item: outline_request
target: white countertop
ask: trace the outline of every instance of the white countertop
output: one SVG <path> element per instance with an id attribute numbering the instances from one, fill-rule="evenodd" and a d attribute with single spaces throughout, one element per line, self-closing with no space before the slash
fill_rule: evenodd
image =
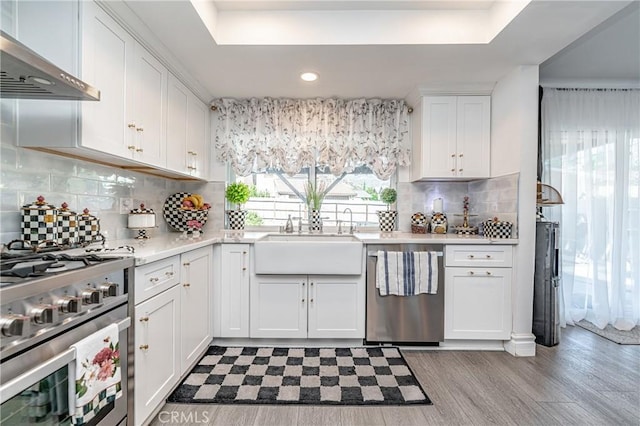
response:
<path id="1" fill-rule="evenodd" d="M 105 248 L 114 248 L 127 245 L 135 248 L 133 255 L 136 260 L 136 265 L 142 265 L 210 245 L 220 243 L 253 243 L 261 237 L 275 232 L 233 231 L 227 231 L 213 232 L 209 231 L 198 237 L 188 237 L 179 232 L 174 232 L 157 235 L 145 240 L 132 239 L 114 240 L 107 241 Z M 518 244 L 518 239 L 492 239 L 479 236 L 459 236 L 455 234 L 417 234 L 398 232 L 387 233 L 373 232 L 361 232 L 353 235 L 365 244 L 404 244 L 408 243 L 443 244 L 484 244 L 513 245 Z"/>

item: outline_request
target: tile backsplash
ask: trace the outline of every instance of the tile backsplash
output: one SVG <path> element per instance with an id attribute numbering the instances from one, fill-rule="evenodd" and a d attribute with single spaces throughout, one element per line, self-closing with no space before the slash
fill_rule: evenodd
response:
<path id="1" fill-rule="evenodd" d="M 43 195 L 49 204 L 59 206 L 63 202 L 67 202 L 72 210 L 80 212 L 86 207 L 100 220 L 101 230 L 109 240 L 134 237 L 136 232 L 126 228 L 127 214 L 120 214 L 120 199 L 133 199 L 133 207 L 142 203 L 156 212 L 158 228 L 150 231 L 150 235 L 170 231 L 162 215 L 162 209 L 165 199 L 174 192 L 184 191 L 201 193 L 212 206 L 207 224 L 204 229 L 217 230 L 223 228 L 224 214 L 224 182 L 199 183 L 185 182 L 133 172 L 118 168 L 17 147 L 12 101 L 1 100 L 1 116 L 2 120 L 0 150 L 0 243 L 5 243 L 20 237 L 20 207 L 35 200 L 37 196 Z"/>
<path id="2" fill-rule="evenodd" d="M 437 198 L 443 198 L 443 209 L 447 217 L 450 228 L 449 232 L 453 232 L 453 227 L 462 225 L 463 201 L 465 196 L 469 196 L 470 210 L 471 217 L 469 221 L 472 226 L 476 226 L 481 222 L 490 218 L 497 217 L 501 220 L 514 222 L 513 238 L 517 237 L 517 227 L 518 189 L 519 173 L 499 177 L 466 182 L 424 182 L 398 183 L 398 200 L 397 207 L 399 214 L 399 230 L 409 232 L 411 228 L 410 218 L 413 213 L 420 212 L 431 215 L 433 205 L 433 200 Z"/>

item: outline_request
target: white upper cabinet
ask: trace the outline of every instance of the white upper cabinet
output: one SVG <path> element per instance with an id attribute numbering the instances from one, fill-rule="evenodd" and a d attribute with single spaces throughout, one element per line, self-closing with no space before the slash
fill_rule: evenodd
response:
<path id="1" fill-rule="evenodd" d="M 422 98 L 421 104 L 413 123 L 413 151 L 412 180 L 439 179 L 465 179 L 484 178 L 490 176 L 490 96 L 426 96 Z"/>
<path id="2" fill-rule="evenodd" d="M 55 8 L 47 2 L 37 3 L 40 7 L 20 6 L 17 27 L 22 28 L 19 39 L 26 41 L 34 39 L 33 48 L 49 53 L 48 60 L 67 68 L 83 80 L 100 90 L 101 99 L 97 102 L 60 103 L 56 105 L 52 101 L 20 102 L 18 113 L 19 138 L 17 142 L 18 146 L 46 149 L 60 154 L 169 177 L 205 180 L 208 176 L 208 139 L 210 132 L 209 109 L 192 92 L 182 85 L 184 99 L 180 99 L 176 91 L 177 79 L 169 80 L 169 71 L 163 62 L 140 43 L 105 10 L 92 1 L 66 2 L 64 7 Z M 36 36 L 42 32 L 41 22 L 51 14 L 65 31 L 56 30 L 50 40 Z"/>
<path id="3" fill-rule="evenodd" d="M 136 42 L 131 35 L 123 29 L 104 11 L 90 1 L 82 5 L 83 14 L 82 49 L 82 78 L 100 90 L 101 98 L 99 102 L 82 102 L 82 131 L 81 144 L 89 148 L 127 158 L 132 158 L 135 154 L 135 124 L 131 127 L 127 126 L 130 116 L 134 115 L 133 103 L 134 99 L 134 75 Z"/>
<path id="4" fill-rule="evenodd" d="M 168 71 L 161 63 L 140 45 L 117 23 L 105 11 L 88 1 L 83 7 L 84 12 L 82 46 L 83 79 L 89 81 L 101 90 L 101 102 L 84 102 L 83 107 L 82 144 L 99 151 L 124 157 L 154 166 L 166 167 L 166 155 L 165 114 Z"/>
<path id="5" fill-rule="evenodd" d="M 166 167 L 166 116 L 168 71 L 161 63 L 139 44 L 136 45 L 134 90 L 134 110 L 129 119 L 129 123 L 135 125 L 135 138 L 134 142 L 135 150 L 134 158 L 147 164 Z"/>
<path id="6" fill-rule="evenodd" d="M 170 74 L 168 84 L 167 140 L 167 167 L 196 177 L 208 178 L 208 145 L 207 140 L 209 136 L 209 109 L 183 84 L 177 78 Z"/>

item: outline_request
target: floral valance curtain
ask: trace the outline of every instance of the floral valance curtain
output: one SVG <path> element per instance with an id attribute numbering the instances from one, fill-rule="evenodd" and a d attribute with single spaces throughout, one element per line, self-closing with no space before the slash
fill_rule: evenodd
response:
<path id="1" fill-rule="evenodd" d="M 409 149 L 405 147 L 404 139 L 408 131 L 408 109 L 403 100 L 361 99 L 253 99 L 218 99 L 212 104 L 217 108 L 216 151 L 218 160 L 230 163 L 237 175 L 244 176 L 254 172 L 276 167 L 291 175 L 298 173 L 303 167 L 312 166 L 328 167 L 333 175 L 340 175 L 362 165 L 368 165 L 380 179 L 387 179 L 395 170 L 397 165 L 409 165 Z"/>

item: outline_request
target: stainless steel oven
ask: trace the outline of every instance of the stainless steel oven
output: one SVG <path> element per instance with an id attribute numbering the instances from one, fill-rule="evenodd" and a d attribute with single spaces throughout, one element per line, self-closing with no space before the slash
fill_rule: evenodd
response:
<path id="1" fill-rule="evenodd" d="M 115 425 L 126 424 L 129 396 L 127 383 L 132 363 L 128 349 L 132 336 L 129 313 L 129 287 L 133 285 L 133 258 L 106 258 L 88 254 L 82 250 L 44 255 L 44 259 L 33 255 L 16 259 L 2 259 L 2 274 L 0 284 L 0 425 L 71 424 L 70 411 L 75 393 L 69 383 L 75 384 L 73 367 L 75 352 L 71 345 L 112 324 L 118 324 L 122 383 L 122 396 L 100 409 L 88 424 Z M 15 269 L 16 276 L 9 270 Z"/>

